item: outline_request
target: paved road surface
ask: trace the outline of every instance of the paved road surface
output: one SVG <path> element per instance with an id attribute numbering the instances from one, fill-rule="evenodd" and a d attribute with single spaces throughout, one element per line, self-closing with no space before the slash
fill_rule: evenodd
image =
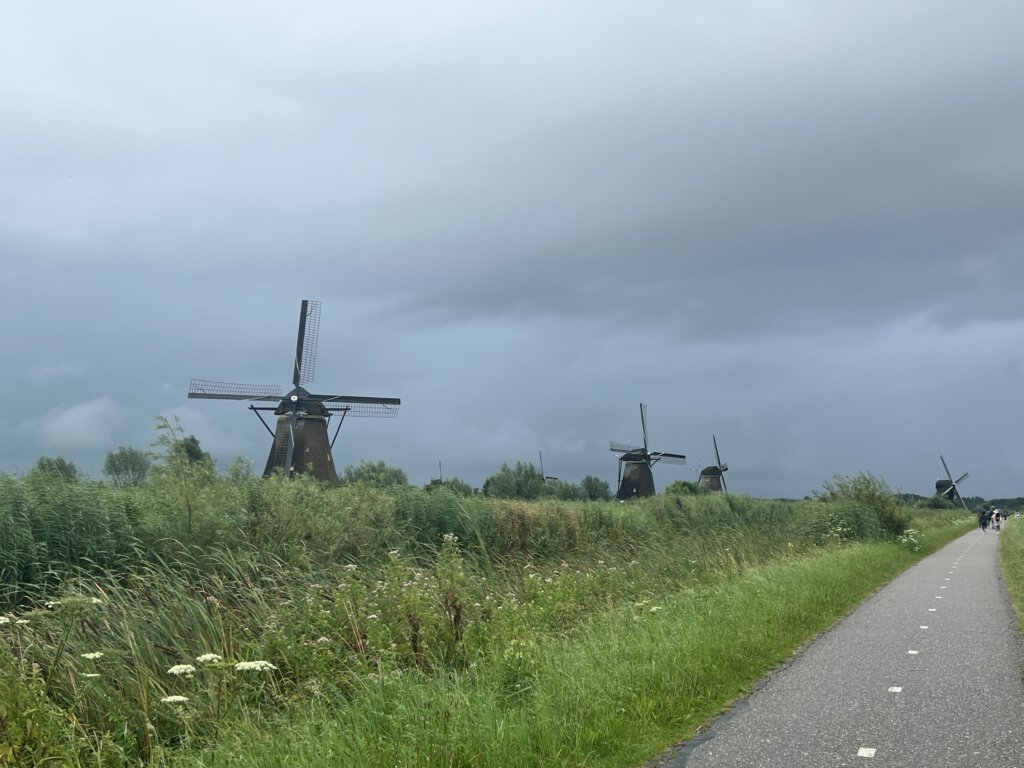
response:
<path id="1" fill-rule="evenodd" d="M 686 747 L 665 766 L 684 768 L 831 768 L 836 765 L 875 768 L 1024 768 L 1024 649 L 998 564 L 998 533 L 972 531 L 905 572 L 822 637 L 712 728 L 709 739 Z"/>

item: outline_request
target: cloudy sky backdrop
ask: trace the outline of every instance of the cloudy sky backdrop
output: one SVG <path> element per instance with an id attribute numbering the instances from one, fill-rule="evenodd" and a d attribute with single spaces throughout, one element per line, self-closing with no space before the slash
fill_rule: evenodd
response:
<path id="1" fill-rule="evenodd" d="M 151 444 L 157 415 L 176 415 L 225 468 L 237 454 L 264 463 L 270 438 L 242 403 L 185 400 L 190 378 L 288 385 L 301 298 L 323 300 L 316 390 L 403 398 L 399 419 L 347 421 L 334 451 L 339 468 L 365 458 L 399 466 L 418 484 L 444 470 L 478 485 L 504 462 L 544 460 L 546 472 L 575 481 L 590 473 L 614 482 L 617 464 L 607 441 L 640 440 L 639 401 L 649 405 L 652 448 L 688 454 L 688 467 L 656 467 L 656 483 L 696 478 L 718 436 L 731 490 L 762 496 L 803 496 L 837 473 L 874 472 L 905 491 L 931 493 L 943 453 L 955 473 L 971 472 L 963 491 L 991 497 L 1024 494 L 1021 398 L 1024 367 L 1024 5 L 1015 0 L 864 2 L 691 0 L 519 2 L 145 3 L 8 3 L 0 13 L 0 317 L 5 330 L 0 378 L 0 472 L 27 471 L 41 455 L 66 455 L 97 477 L 108 449 Z"/>

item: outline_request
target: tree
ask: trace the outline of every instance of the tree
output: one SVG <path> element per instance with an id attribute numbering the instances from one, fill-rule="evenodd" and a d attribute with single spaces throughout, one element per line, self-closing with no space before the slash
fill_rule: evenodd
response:
<path id="1" fill-rule="evenodd" d="M 408 485 L 408 479 L 403 469 L 387 466 L 383 460 L 375 462 L 363 460 L 359 464 L 346 466 L 343 472 L 343 480 L 348 483 L 360 483 L 379 488 Z"/>
<path id="2" fill-rule="evenodd" d="M 34 471 L 43 474 L 51 475 L 57 477 L 66 482 L 75 482 L 80 479 L 81 474 L 77 466 L 71 461 L 67 460 L 62 457 L 40 457 L 35 466 Z"/>
<path id="3" fill-rule="evenodd" d="M 117 486 L 139 486 L 146 480 L 152 465 L 152 458 L 147 452 L 131 447 L 120 446 L 117 451 L 108 452 L 103 468 L 103 473 Z"/>
<path id="4" fill-rule="evenodd" d="M 253 463 L 251 459 L 241 456 L 236 456 L 231 465 L 228 467 L 227 474 L 230 480 L 234 482 L 241 482 L 247 480 L 252 477 L 253 473 L 252 469 Z"/>
<path id="5" fill-rule="evenodd" d="M 213 480 L 215 473 L 215 465 L 211 456 L 200 448 L 198 439 L 193 435 L 185 435 L 179 417 L 175 416 L 172 421 L 160 415 L 157 420 L 158 437 L 152 445 L 162 450 L 158 457 L 164 462 L 159 472 L 172 477 L 178 482 L 179 490 L 187 512 L 187 531 L 192 532 L 192 485 L 197 482 Z"/>
<path id="6" fill-rule="evenodd" d="M 612 498 L 611 488 L 608 482 L 600 479 L 592 475 L 587 475 L 581 482 L 580 486 L 585 499 L 595 501 L 606 501 Z"/>
<path id="7" fill-rule="evenodd" d="M 500 470 L 485 480 L 483 491 L 485 495 L 500 498 L 512 498 L 530 500 L 540 496 L 544 485 L 544 480 L 537 468 L 531 463 L 517 462 L 514 468 L 510 468 L 507 464 L 502 464 Z"/>
<path id="8" fill-rule="evenodd" d="M 460 495 L 466 496 L 473 495 L 474 491 L 473 487 L 458 477 L 452 477 L 444 481 L 432 480 L 423 488 L 428 491 L 440 488 L 444 488 L 452 491 Z"/>

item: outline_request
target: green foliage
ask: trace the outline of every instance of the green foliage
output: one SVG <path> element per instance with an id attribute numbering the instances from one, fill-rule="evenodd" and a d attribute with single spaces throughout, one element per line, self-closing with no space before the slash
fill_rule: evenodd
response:
<path id="1" fill-rule="evenodd" d="M 387 466 L 383 460 L 375 462 L 364 460 L 357 465 L 346 466 L 343 472 L 343 481 L 354 484 L 358 483 L 377 488 L 388 488 L 396 486 L 408 486 L 408 480 L 403 469 Z"/>
<path id="2" fill-rule="evenodd" d="M 474 492 L 473 486 L 456 476 L 448 479 L 443 482 L 443 486 L 454 493 L 464 496 L 471 496 Z"/>
<path id="3" fill-rule="evenodd" d="M 961 506 L 939 494 L 921 500 L 916 506 L 929 509 L 954 509 Z"/>
<path id="4" fill-rule="evenodd" d="M 584 500 L 597 501 L 610 501 L 612 497 L 612 492 L 609 483 L 592 475 L 588 475 L 583 478 L 580 485 Z"/>
<path id="5" fill-rule="evenodd" d="M 894 537 L 902 535 L 908 526 L 911 518 L 909 511 L 903 506 L 898 494 L 890 488 L 885 481 L 865 472 L 853 476 L 836 475 L 831 481 L 825 482 L 821 490 L 814 493 L 815 498 L 822 501 L 834 501 L 842 499 L 852 499 L 871 508 L 877 516 L 878 523 L 887 534 Z"/>
<path id="6" fill-rule="evenodd" d="M 539 497 L 558 499 L 563 501 L 582 500 L 584 499 L 582 488 L 580 486 L 560 480 L 546 480 L 541 487 Z"/>
<path id="7" fill-rule="evenodd" d="M 148 453 L 136 448 L 121 446 L 115 451 L 108 452 L 104 463 L 103 474 L 118 486 L 135 486 L 142 485 L 145 481 L 151 468 L 152 460 Z"/>
<path id="8" fill-rule="evenodd" d="M 41 765 L 71 765 L 76 762 L 74 752 L 75 737 L 70 722 L 60 707 L 48 699 L 46 692 L 46 682 L 41 668 L 15 658 L 6 643 L 0 642 L 0 765 L 30 768 Z"/>
<path id="9" fill-rule="evenodd" d="M 186 435 L 178 417 L 174 417 L 173 422 L 162 416 L 157 419 L 157 439 L 152 445 L 159 449 L 158 457 L 163 462 L 157 473 L 174 486 L 181 503 L 185 508 L 187 529 L 191 534 L 193 521 L 193 498 L 197 485 L 210 483 L 215 477 L 215 467 L 212 457 L 202 449 L 194 435 Z"/>
<path id="10" fill-rule="evenodd" d="M 1002 571 L 1018 620 L 1019 627 L 1024 630 L 1024 519 L 1011 518 L 1006 524 L 1000 537 L 1000 558 Z"/>
<path id="11" fill-rule="evenodd" d="M 236 456 L 227 470 L 227 476 L 232 482 L 239 483 L 243 482 L 253 477 L 253 463 L 251 459 L 241 456 Z"/>
<path id="12" fill-rule="evenodd" d="M 4 579 L 37 578 L 36 589 L 21 591 L 0 626 L 0 652 L 9 651 L 24 670 L 40 670 L 37 680 L 0 676 L 0 696 L 32 708 L 31 695 L 45 695 L 32 717 L 63 716 L 33 725 L 65 763 L 130 764 L 188 757 L 240 728 L 262 730 L 281 713 L 323 705 L 344 719 L 356 713 L 390 712 L 372 726 L 383 741 L 367 744 L 348 764 L 365 764 L 368 753 L 385 759 L 395 726 L 428 741 L 441 721 L 407 722 L 410 691 L 424 691 L 423 700 L 445 700 L 437 688 L 459 680 L 492 698 L 493 717 L 551 707 L 550 718 L 592 721 L 596 712 L 552 698 L 559 664 L 578 671 L 569 651 L 589 623 L 615 614 L 636 631 L 661 619 L 660 609 L 706 585 L 722 584 L 778 558 L 789 560 L 821 543 L 839 548 L 871 533 L 872 511 L 852 500 L 783 503 L 722 494 L 644 498 L 633 504 L 547 500 L 534 503 L 402 486 L 326 485 L 307 477 L 203 481 L 192 485 L 193 531 L 182 522 L 172 477 L 159 476 L 141 488 L 65 482 L 51 474 L 0 479 L 0 529 L 21 535 L 11 553 L 0 552 Z M 591 677 L 606 682 L 617 654 L 604 649 Z M 275 669 L 238 671 L 235 663 L 266 659 Z M 637 697 L 622 705 L 631 712 L 646 705 Z M 821 531 L 808 529 L 811 520 L 830 521 Z M 23 728 L 13 738 L 34 749 Z M 568 649 L 553 662 L 552 647 Z M 330 763 L 319 754 L 309 764 Z"/>
<path id="13" fill-rule="evenodd" d="M 531 463 L 517 462 L 514 468 L 506 464 L 502 464 L 501 468 L 496 473 L 485 480 L 483 487 L 483 494 L 497 498 L 531 500 L 540 497 L 544 486 L 544 478 L 536 467 Z"/>
<path id="14" fill-rule="evenodd" d="M 706 489 L 702 488 L 696 483 L 688 481 L 678 480 L 669 484 L 665 489 L 665 494 L 686 495 L 698 495 L 707 493 Z"/>
<path id="15" fill-rule="evenodd" d="M 61 457 L 40 457 L 32 471 L 38 474 L 50 475 L 59 478 L 65 482 L 73 483 L 81 479 L 81 474 L 79 469 L 73 462 Z"/>

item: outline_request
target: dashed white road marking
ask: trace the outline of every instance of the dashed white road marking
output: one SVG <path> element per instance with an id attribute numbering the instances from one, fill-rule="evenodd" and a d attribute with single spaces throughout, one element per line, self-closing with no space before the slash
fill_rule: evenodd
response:
<path id="1" fill-rule="evenodd" d="M 920 651 L 916 650 L 909 650 L 906 652 L 910 655 L 918 655 Z"/>
<path id="2" fill-rule="evenodd" d="M 892 693 L 898 693 L 902 692 L 902 687 L 898 686 L 888 687 L 888 691 Z"/>
<path id="3" fill-rule="evenodd" d="M 943 579 L 946 581 L 951 581 L 951 579 L 947 577 L 948 578 Z"/>
<path id="4" fill-rule="evenodd" d="M 920 625 L 919 629 L 925 630 L 929 629 L 929 626 L 927 625 Z"/>
<path id="5" fill-rule="evenodd" d="M 875 756 L 876 748 L 862 747 L 858 751 L 857 756 L 860 757 L 871 758 Z"/>
<path id="6" fill-rule="evenodd" d="M 928 611 L 931 612 L 935 612 L 938 610 L 935 608 L 929 608 Z"/>
<path id="7" fill-rule="evenodd" d="M 947 587 L 946 585 L 942 585 L 941 587 L 940 585 L 940 589 L 947 589 Z"/>

